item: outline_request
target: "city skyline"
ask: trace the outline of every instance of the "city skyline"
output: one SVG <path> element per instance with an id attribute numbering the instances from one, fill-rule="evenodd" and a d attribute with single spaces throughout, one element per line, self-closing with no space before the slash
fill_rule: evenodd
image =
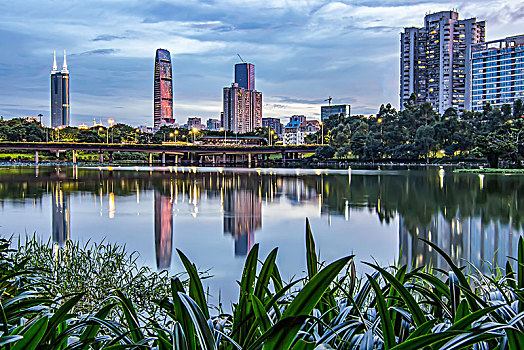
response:
<path id="1" fill-rule="evenodd" d="M 150 122 L 152 109 L 151 58 L 153 50 L 159 47 L 170 49 L 177 64 L 177 85 L 185 88 L 176 90 L 176 122 L 183 123 L 188 116 L 201 115 L 203 119 L 216 118 L 221 108 L 221 88 L 231 75 L 229 67 L 238 61 L 237 53 L 258 65 L 258 89 L 264 92 L 264 117 L 280 117 L 301 114 L 319 118 L 321 101 L 330 96 L 334 97 L 333 103 L 350 103 L 354 114 L 375 114 L 380 104 L 389 102 L 398 109 L 398 58 L 399 34 L 406 25 L 420 27 L 425 13 L 451 9 L 458 6 L 449 2 L 420 1 L 415 4 L 384 1 L 375 4 L 314 1 L 308 4 L 284 5 L 274 2 L 266 6 L 253 3 L 238 5 L 227 19 L 224 15 L 232 6 L 217 2 L 213 8 L 205 4 L 183 4 L 167 3 L 162 12 L 158 3 L 127 10 L 117 3 L 105 4 L 106 14 L 96 19 L 92 9 L 66 5 L 67 20 L 47 23 L 53 12 L 43 3 L 28 3 L 15 6 L 0 5 L 3 36 L 9 39 L 0 43 L 0 47 L 11 54 L 0 58 L 1 84 L 0 113 L 6 117 L 43 114 L 49 119 L 49 88 L 45 88 L 49 81 L 42 76 L 49 74 L 48 61 L 41 58 L 51 54 L 50 47 L 66 47 L 70 53 L 68 60 L 76 72 L 71 88 L 74 102 L 71 111 L 71 124 L 76 125 L 96 119 L 113 118 L 117 121 L 136 125 Z M 457 9 L 462 18 L 476 17 L 487 21 L 486 41 L 520 34 L 516 28 L 522 28 L 524 5 L 508 1 L 482 1 L 472 5 L 464 4 Z M 247 13 L 262 11 L 256 23 L 249 23 Z M 113 80 L 104 86 L 99 81 L 108 75 Z M 42 18 L 46 23 L 45 28 L 34 29 Z M 82 19 L 79 10 L 87 10 L 86 18 Z M 174 30 L 162 32 L 167 24 Z M 172 16 L 176 10 L 185 15 Z"/>

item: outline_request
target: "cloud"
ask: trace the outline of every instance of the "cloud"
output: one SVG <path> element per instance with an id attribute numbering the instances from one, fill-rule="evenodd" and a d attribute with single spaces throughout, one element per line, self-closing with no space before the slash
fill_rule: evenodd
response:
<path id="1" fill-rule="evenodd" d="M 75 55 L 83 56 L 100 55 L 108 55 L 117 53 L 121 50 L 117 49 L 94 49 L 96 50 L 92 50 L 86 51 Z"/>
<path id="2" fill-rule="evenodd" d="M 92 39 L 93 42 L 102 41 L 110 41 L 127 38 L 127 36 L 123 35 L 119 35 L 101 34 L 103 35 L 99 35 Z"/>
<path id="3" fill-rule="evenodd" d="M 152 120 L 153 71 L 155 50 L 161 47 L 170 50 L 173 59 L 175 118 L 182 124 L 189 115 L 217 118 L 222 107 L 222 89 L 233 81 L 233 65 L 238 62 L 237 54 L 256 65 L 256 88 L 263 92 L 264 116 L 286 117 L 293 114 L 318 115 L 325 98 L 332 95 L 335 103 L 348 103 L 352 105 L 352 113 L 375 114 L 380 104 L 389 102 L 398 109 L 399 101 L 399 32 L 406 26 L 422 26 L 425 13 L 458 8 L 461 19 L 475 16 L 480 20 L 487 20 L 487 35 L 490 40 L 521 33 L 524 26 L 524 2 L 511 0 L 444 1 L 416 0 L 293 0 L 216 0 L 114 1 L 94 0 L 88 2 L 57 0 L 50 5 L 49 0 L 28 0 L 0 6 L 0 69 L 0 112 L 5 116 L 41 112 L 49 115 L 49 78 L 53 49 L 76 53 L 67 58 L 71 77 L 71 117 L 74 125 L 93 116 L 112 117 L 119 121 L 137 125 Z M 62 16 L 56 17 L 56 8 L 61 8 Z"/>

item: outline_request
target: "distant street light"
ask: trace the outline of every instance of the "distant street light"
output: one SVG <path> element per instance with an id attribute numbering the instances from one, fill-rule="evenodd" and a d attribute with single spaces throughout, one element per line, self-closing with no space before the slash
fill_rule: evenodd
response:
<path id="1" fill-rule="evenodd" d="M 198 128 L 193 127 L 192 132 L 193 130 L 193 143 L 195 143 L 195 137 L 198 130 L 196 129 Z"/>
<path id="2" fill-rule="evenodd" d="M 321 125 L 322 135 L 321 143 L 323 146 L 324 142 L 324 134 L 323 127 L 323 123 L 321 120 L 319 124 Z"/>
<path id="3" fill-rule="evenodd" d="M 108 120 L 108 124 L 110 125 L 111 133 L 111 143 L 114 143 L 113 132 L 113 124 L 115 123 L 114 118 L 113 120 L 112 118 Z"/>
<path id="4" fill-rule="evenodd" d="M 269 140 L 270 138 L 270 147 L 272 145 L 272 141 L 274 132 L 272 129 L 270 132 Z"/>
<path id="5" fill-rule="evenodd" d="M 177 142 L 176 138 L 179 133 L 178 129 L 177 128 L 174 133 L 175 135 L 175 144 Z"/>
<path id="6" fill-rule="evenodd" d="M 224 144 L 226 144 L 227 138 L 227 136 L 225 128 L 221 127 L 220 130 L 221 132 L 224 131 Z"/>

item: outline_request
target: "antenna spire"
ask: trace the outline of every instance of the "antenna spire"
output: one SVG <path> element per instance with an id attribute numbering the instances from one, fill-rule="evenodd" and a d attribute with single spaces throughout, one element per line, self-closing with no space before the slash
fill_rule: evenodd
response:
<path id="1" fill-rule="evenodd" d="M 54 58 L 53 63 L 52 74 L 57 72 L 58 71 L 57 69 L 56 54 L 56 50 L 54 50 Z"/>
<path id="2" fill-rule="evenodd" d="M 62 73 L 69 73 L 67 66 L 66 55 L 66 50 L 64 50 L 64 54 L 63 65 Z"/>

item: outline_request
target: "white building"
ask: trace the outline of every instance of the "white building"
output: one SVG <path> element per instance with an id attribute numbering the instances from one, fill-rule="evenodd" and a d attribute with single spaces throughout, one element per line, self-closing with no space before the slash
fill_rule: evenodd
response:
<path id="1" fill-rule="evenodd" d="M 305 139 L 307 135 L 315 133 L 320 130 L 320 125 L 318 120 L 314 120 L 300 122 L 298 121 L 292 121 L 288 123 L 285 127 L 283 137 L 283 145 L 298 145 L 305 144 Z"/>

